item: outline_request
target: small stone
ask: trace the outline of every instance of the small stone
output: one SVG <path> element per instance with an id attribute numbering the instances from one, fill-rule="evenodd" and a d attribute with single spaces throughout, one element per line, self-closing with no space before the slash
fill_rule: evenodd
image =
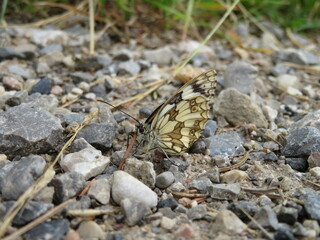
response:
<path id="1" fill-rule="evenodd" d="M 280 51 L 276 53 L 276 57 L 280 60 L 294 63 L 304 65 L 316 65 L 320 63 L 318 56 L 315 55 L 311 53 L 300 49 L 289 48 Z"/>
<path id="2" fill-rule="evenodd" d="M 143 53 L 144 58 L 147 60 L 156 64 L 160 67 L 169 66 L 171 63 L 173 59 L 173 55 L 172 50 L 168 47 L 162 47 L 164 48 L 160 48 L 153 50 L 145 50 Z"/>
<path id="3" fill-rule="evenodd" d="M 167 171 L 165 172 L 164 172 L 160 174 L 156 177 L 156 181 L 155 184 L 158 188 L 166 188 L 170 186 L 175 180 L 175 178 L 172 172 Z"/>
<path id="4" fill-rule="evenodd" d="M 102 173 L 106 167 L 110 162 L 110 158 L 102 155 L 101 151 L 97 150 L 93 147 L 89 147 L 82 150 L 78 152 L 72 153 L 66 155 L 61 159 L 60 164 L 64 171 L 69 172 L 73 171 L 83 175 L 86 180 L 90 178 L 98 175 Z"/>
<path id="5" fill-rule="evenodd" d="M 202 219 L 207 213 L 207 207 L 204 205 L 198 205 L 196 206 L 195 206 L 191 208 L 187 211 L 187 215 L 189 220 L 195 220 Z"/>
<path id="6" fill-rule="evenodd" d="M 206 124 L 205 128 L 201 134 L 203 137 L 207 138 L 213 136 L 217 130 L 217 122 L 212 120 L 208 120 L 208 122 Z"/>
<path id="7" fill-rule="evenodd" d="M 51 69 L 46 62 L 38 62 L 36 68 L 36 72 L 39 74 L 45 74 L 51 71 Z"/>
<path id="8" fill-rule="evenodd" d="M 69 38 L 66 32 L 59 30 L 36 30 L 31 37 L 31 40 L 35 43 L 42 46 L 46 46 L 52 44 L 64 44 L 68 42 Z"/>
<path id="9" fill-rule="evenodd" d="M 3 85 L 7 88 L 5 89 L 14 90 L 22 90 L 23 86 L 23 84 L 17 79 L 13 77 L 8 76 L 4 76 L 2 79 L 2 81 Z"/>
<path id="10" fill-rule="evenodd" d="M 315 177 L 319 179 L 320 177 L 320 167 L 315 167 L 310 169 L 310 174 Z"/>
<path id="11" fill-rule="evenodd" d="M 250 221 L 250 217 L 249 219 L 246 214 L 242 211 L 242 209 L 245 210 L 252 218 L 260 209 L 260 208 L 256 203 L 248 201 L 237 201 L 239 202 L 229 203 L 228 208 L 228 210 L 230 210 L 238 216 L 241 220 L 246 222 Z"/>
<path id="12" fill-rule="evenodd" d="M 221 134 L 216 135 L 206 139 L 205 141 L 209 142 L 208 143 L 208 148 L 210 151 L 210 156 L 221 155 L 236 155 L 245 152 L 245 150 L 243 146 L 242 145 L 243 141 L 240 137 L 239 134 L 234 131 L 228 131 Z"/>
<path id="13" fill-rule="evenodd" d="M 144 203 L 147 206 L 151 208 L 157 206 L 157 196 L 155 192 L 154 192 L 148 187 L 137 179 L 123 171 L 116 171 L 113 175 L 113 180 L 111 190 L 112 188 L 112 197 L 114 201 L 118 204 L 120 204 L 121 200 L 127 198 L 131 200 Z"/>
<path id="14" fill-rule="evenodd" d="M 277 217 L 279 222 L 282 222 L 287 224 L 292 225 L 295 223 L 296 223 L 298 216 L 298 210 L 294 208 L 281 206 L 279 210 L 278 208 L 276 211 Z"/>
<path id="15" fill-rule="evenodd" d="M 33 199 L 36 201 L 48 203 L 52 203 L 53 201 L 54 191 L 54 187 L 50 186 L 46 186 L 48 187 L 45 187 L 38 193 L 37 194 Z"/>
<path id="16" fill-rule="evenodd" d="M 39 92 L 37 93 L 44 94 L 50 94 L 51 90 L 51 79 L 50 79 L 47 77 L 43 77 L 38 83 L 33 86 L 30 92 L 31 94 L 34 93 Z"/>
<path id="17" fill-rule="evenodd" d="M 293 234 L 289 226 L 285 224 L 281 223 L 279 224 L 278 225 L 278 229 L 276 229 L 277 231 L 274 236 L 274 239 L 277 240 L 294 240 L 296 239 Z"/>
<path id="18" fill-rule="evenodd" d="M 307 219 L 303 221 L 303 226 L 307 228 L 308 229 L 313 230 L 315 232 L 315 236 L 318 236 L 320 232 L 320 227 L 317 221 L 315 220 L 314 220 Z"/>
<path id="19" fill-rule="evenodd" d="M 211 197 L 215 199 L 222 200 L 231 200 L 235 198 L 239 195 L 241 190 L 240 185 L 239 183 L 234 183 L 230 184 L 215 184 L 211 186 L 208 187 L 208 191 Z"/>
<path id="20" fill-rule="evenodd" d="M 121 62 L 118 67 L 118 75 L 124 75 L 129 74 L 127 75 L 133 76 L 137 75 L 140 71 L 140 65 L 137 63 L 133 61 L 127 61 L 125 62 Z"/>
<path id="21" fill-rule="evenodd" d="M 201 154 L 205 155 L 207 151 L 207 148 L 206 143 L 204 139 L 198 139 L 197 141 L 193 143 L 193 144 L 189 150 L 189 153 Z"/>
<path id="22" fill-rule="evenodd" d="M 4 60 L 7 60 L 16 58 L 20 59 L 24 59 L 27 57 L 22 53 L 17 51 L 9 47 L 1 46 L 0 44 L 0 62 Z"/>
<path id="23" fill-rule="evenodd" d="M 209 178 L 204 177 L 200 177 L 202 178 L 194 179 L 189 185 L 189 187 L 193 189 L 197 189 L 199 191 L 203 193 L 206 193 L 209 186 L 212 186 L 212 183 Z"/>
<path id="24" fill-rule="evenodd" d="M 36 226 L 26 233 L 24 236 L 26 240 L 35 240 L 39 239 L 48 240 L 50 239 L 63 240 L 66 233 L 68 232 L 69 224 L 68 220 L 64 219 L 56 219 L 58 220 L 53 220 L 45 222 L 43 222 L 40 224 Z"/>
<path id="25" fill-rule="evenodd" d="M 177 206 L 178 208 L 178 203 L 174 198 L 170 197 L 164 200 L 160 200 L 158 203 L 157 208 L 159 208 L 170 207 L 173 211 Z"/>
<path id="26" fill-rule="evenodd" d="M 295 130 L 290 130 L 288 135 L 286 137 L 286 143 L 282 149 L 282 153 L 287 157 L 301 157 L 308 156 L 313 152 L 320 152 L 320 130 L 315 127 L 309 126 L 304 126 L 306 127 L 302 127 Z"/>
<path id="27" fill-rule="evenodd" d="M 270 198 L 265 195 L 263 195 L 258 198 L 258 202 L 261 207 L 265 206 L 274 207 L 275 204 L 274 204 Z"/>
<path id="28" fill-rule="evenodd" d="M 283 177 L 283 178 L 280 182 L 280 186 L 282 190 L 287 191 L 289 191 L 295 188 L 295 180 L 294 182 L 291 178 L 287 177 Z"/>
<path id="29" fill-rule="evenodd" d="M 228 210 L 223 210 L 216 215 L 215 221 L 210 230 L 210 231 L 217 232 L 222 232 L 228 234 L 239 234 L 246 230 L 247 226 L 232 212 Z"/>
<path id="30" fill-rule="evenodd" d="M 298 89 L 300 84 L 299 81 L 298 77 L 294 75 L 282 74 L 283 75 L 279 75 L 276 79 L 277 85 L 280 89 L 285 90 L 289 90 L 287 89 L 291 87 L 297 89 Z"/>
<path id="31" fill-rule="evenodd" d="M 234 126 L 237 126 L 246 123 L 250 123 L 254 124 L 258 127 L 266 128 L 269 125 L 261 109 L 250 97 L 246 95 L 241 93 L 235 89 L 230 88 L 222 91 L 219 95 L 215 101 L 214 106 L 214 111 L 218 114 L 224 117 L 230 123 Z"/>
<path id="32" fill-rule="evenodd" d="M 171 219 L 167 217 L 163 216 L 161 220 L 161 227 L 167 230 L 169 230 L 174 229 L 172 228 L 176 225 L 176 221 L 175 219 Z"/>
<path id="33" fill-rule="evenodd" d="M 177 171 L 182 172 L 187 171 L 185 170 L 189 167 L 189 163 L 177 157 L 170 157 L 170 159 L 166 158 L 163 159 L 163 161 L 164 169 L 167 170 L 171 169 L 172 166 L 176 166 L 177 167 Z M 175 176 L 175 173 L 176 172 L 172 171 Z M 177 182 L 177 179 L 176 180 Z"/>
<path id="34" fill-rule="evenodd" d="M 111 188 L 109 181 L 110 180 L 104 179 L 97 179 L 97 180 L 93 182 L 88 192 L 88 196 L 96 200 L 100 203 L 104 205 L 108 204 L 110 200 L 110 196 Z"/>
<path id="35" fill-rule="evenodd" d="M 121 49 L 121 50 L 113 52 L 113 60 L 120 61 L 127 61 L 133 58 L 133 53 L 130 51 L 126 49 Z"/>
<path id="36" fill-rule="evenodd" d="M 59 44 L 50 44 L 52 45 L 48 45 L 44 47 L 40 50 L 40 54 L 44 55 L 50 53 L 54 51 L 57 51 L 62 52 L 63 50 L 61 45 Z"/>
<path id="37" fill-rule="evenodd" d="M 61 123 L 62 126 L 66 127 L 71 124 L 74 123 L 76 123 L 81 124 L 85 117 L 85 114 L 77 113 L 68 113 L 64 114 L 56 114 L 56 116 L 60 119 Z M 84 140 L 83 137 L 82 139 Z M 87 144 L 90 146 L 88 143 Z M 83 149 L 78 149 L 81 150 Z M 77 140 L 79 140 L 78 138 Z"/>
<path id="38" fill-rule="evenodd" d="M 234 88 L 240 92 L 244 94 L 246 94 L 251 93 L 254 85 L 254 81 L 257 76 L 257 68 L 250 64 L 246 62 L 237 61 L 229 65 L 224 74 L 224 84 L 225 88 Z"/>
<path id="39" fill-rule="evenodd" d="M 104 239 L 106 234 L 104 232 L 98 224 L 94 221 L 82 221 L 77 230 L 77 232 L 79 232 L 81 239 Z"/>
<path id="40" fill-rule="evenodd" d="M 176 238 L 177 237 L 181 237 L 185 239 L 193 239 L 194 232 L 192 226 L 190 224 L 186 224 L 185 222 L 185 224 L 181 224 L 175 233 Z"/>
<path id="41" fill-rule="evenodd" d="M 287 74 L 289 71 L 290 69 L 291 68 L 281 63 L 277 63 L 271 70 L 271 72 L 274 76 L 278 77 L 277 76 L 284 74 Z"/>
<path id="42" fill-rule="evenodd" d="M 277 155 L 273 152 L 269 152 L 269 153 L 264 154 L 262 157 L 264 161 L 268 161 L 277 162 L 279 159 Z"/>
<path id="43" fill-rule="evenodd" d="M 219 168 L 216 166 L 215 166 L 211 168 L 203 175 L 208 178 L 209 178 L 212 183 L 220 183 L 220 177 Z"/>
<path id="44" fill-rule="evenodd" d="M 121 202 L 121 209 L 124 214 L 126 218 L 127 223 L 129 226 L 133 226 L 139 223 L 147 214 L 151 213 L 150 209 L 145 205 L 143 203 L 128 199 L 123 199 Z"/>
<path id="45" fill-rule="evenodd" d="M 266 207 L 262 207 L 254 216 L 254 218 L 262 227 L 269 228 L 276 230 L 278 227 L 278 220 L 276 214 L 269 206 L 264 206 Z M 249 225 L 249 227 L 251 227 L 255 229 L 258 229 L 258 227 L 252 220 Z"/>
<path id="46" fill-rule="evenodd" d="M 319 222 L 320 222 L 320 194 L 314 191 L 314 190 L 309 189 L 298 198 L 304 202 L 304 207 L 307 213 L 308 217 Z"/>
<path id="47" fill-rule="evenodd" d="M 320 152 L 312 152 L 308 158 L 308 160 L 307 160 L 309 165 L 311 168 L 316 167 L 320 167 Z"/>
<path id="48" fill-rule="evenodd" d="M 170 207 L 162 207 L 164 208 L 160 208 L 159 207 L 158 212 L 162 213 L 162 215 L 167 217 L 173 219 L 177 217 L 177 213 L 173 211 Z"/>
<path id="49" fill-rule="evenodd" d="M 57 64 L 59 64 L 63 62 L 64 58 L 64 56 L 62 52 L 57 51 L 53 51 L 39 58 L 39 62 L 43 62 L 47 64 L 48 67 L 51 67 Z"/>
<path id="50" fill-rule="evenodd" d="M 65 201 L 75 196 L 82 191 L 85 185 L 85 181 L 84 176 L 76 172 L 67 172 L 69 173 L 60 174 L 55 176 L 51 183 L 54 188 L 55 188 L 54 201 L 56 203 L 60 203 Z"/>
<path id="51" fill-rule="evenodd" d="M 46 162 L 42 157 L 34 155 L 28 155 L 30 156 L 21 158 L 19 162 L 8 163 L 13 166 L 11 168 L 7 167 L 0 170 L 0 187 L 3 199 L 8 200 L 17 200 L 28 188 L 32 186 L 38 177 L 41 176 L 45 168 Z"/>
<path id="52" fill-rule="evenodd" d="M 286 164 L 288 164 L 292 167 L 291 168 L 300 172 L 306 172 L 308 169 L 308 163 L 306 159 L 302 158 L 286 158 Z"/>
<path id="53" fill-rule="evenodd" d="M 89 83 L 93 81 L 94 79 L 94 78 L 91 74 L 83 72 L 75 72 L 70 76 L 74 84 L 80 84 L 81 82 L 85 82 Z"/>
<path id="54" fill-rule="evenodd" d="M 224 183 L 233 183 L 240 182 L 244 180 L 248 179 L 248 174 L 246 172 L 239 170 L 231 170 L 231 171 L 224 173 L 221 177 L 221 181 Z"/>
<path id="55" fill-rule="evenodd" d="M 74 88 L 71 90 L 71 94 L 72 93 L 76 95 L 80 96 L 84 93 L 83 92 L 80 88 Z"/>
<path id="56" fill-rule="evenodd" d="M 142 161 L 132 157 L 127 159 L 126 158 L 126 163 L 124 167 L 124 171 L 126 172 L 151 188 L 154 188 L 156 179 L 156 174 L 154 170 L 152 162 Z"/>
<path id="57" fill-rule="evenodd" d="M 25 66 L 21 65 L 9 65 L 7 68 L 8 72 L 9 72 L 16 75 L 20 76 L 26 79 L 34 78 L 36 76 L 35 72 L 31 69 L 30 69 Z"/>

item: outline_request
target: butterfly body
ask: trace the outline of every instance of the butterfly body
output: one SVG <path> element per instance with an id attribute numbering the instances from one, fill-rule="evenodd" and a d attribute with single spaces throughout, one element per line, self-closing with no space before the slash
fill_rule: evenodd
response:
<path id="1" fill-rule="evenodd" d="M 214 97 L 214 93 L 216 86 L 216 74 L 215 70 L 209 70 L 194 78 L 179 89 L 175 94 L 156 109 L 149 117 L 143 125 L 141 133 L 138 138 L 138 142 L 142 142 L 143 147 L 146 152 L 156 148 L 160 149 L 169 155 L 177 155 L 188 150 L 196 140 L 200 139 L 201 133 L 204 129 L 206 124 L 210 117 L 210 104 Z"/>

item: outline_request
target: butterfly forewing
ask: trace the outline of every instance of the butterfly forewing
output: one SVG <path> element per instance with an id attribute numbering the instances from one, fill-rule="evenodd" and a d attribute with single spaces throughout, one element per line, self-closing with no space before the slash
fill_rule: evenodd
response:
<path id="1" fill-rule="evenodd" d="M 168 154 L 175 155 L 188 150 L 196 140 L 200 139 L 200 134 L 204 129 L 209 117 L 209 113 L 210 109 L 209 104 L 213 99 L 216 86 L 216 74 L 215 70 L 209 70 L 188 82 L 178 90 L 175 94 L 156 109 L 145 122 L 145 128 L 147 129 L 142 137 L 145 145 L 148 148 L 160 148 Z"/>

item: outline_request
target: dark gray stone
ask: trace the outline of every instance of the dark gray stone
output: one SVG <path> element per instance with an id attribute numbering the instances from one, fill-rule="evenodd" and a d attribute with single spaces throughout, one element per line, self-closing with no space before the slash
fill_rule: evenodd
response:
<path id="1" fill-rule="evenodd" d="M 228 208 L 230 210 L 238 216 L 242 221 L 248 222 L 251 220 L 245 214 L 242 210 L 242 209 L 245 211 L 252 217 L 260 210 L 260 208 L 256 203 L 248 201 L 237 201 L 239 202 L 229 203 Z"/>
<path id="2" fill-rule="evenodd" d="M 29 104 L 21 104 L 21 105 L 8 109 L 7 111 L 0 114 L 0 152 L 10 155 L 27 155 L 33 153 L 48 153 L 53 150 L 59 150 L 64 140 L 63 131 L 59 119 L 40 107 L 32 106 Z"/>
<path id="3" fill-rule="evenodd" d="M 56 175 L 54 179 L 52 180 L 51 185 L 55 187 L 54 202 L 57 203 L 57 204 L 67 200 L 75 196 L 82 191 L 85 185 L 85 181 L 84 177 L 80 174 L 76 172 L 69 172 L 62 174 Z"/>
<path id="4" fill-rule="evenodd" d="M 308 126 L 300 128 L 298 128 L 289 132 L 289 133 L 286 137 L 286 143 L 283 148 L 282 151 L 283 155 L 287 156 L 288 157 L 301 157 L 308 156 L 313 152 L 320 152 L 320 130 L 314 127 Z"/>
<path id="5" fill-rule="evenodd" d="M 185 161 L 182 160 L 182 159 L 175 157 L 171 157 L 170 159 L 164 158 L 163 161 L 163 165 L 165 170 L 169 170 L 172 165 L 177 166 L 179 171 L 182 172 L 183 172 L 188 168 L 189 164 Z"/>
<path id="6" fill-rule="evenodd" d="M 177 213 L 173 211 L 170 207 L 162 207 L 164 208 L 159 208 L 158 211 L 159 212 L 163 214 L 163 216 L 165 216 L 171 219 L 173 219 L 177 217 Z"/>
<path id="7" fill-rule="evenodd" d="M 13 49 L 9 47 L 0 47 L 0 61 L 7 60 L 15 58 L 20 59 L 24 59 L 26 58 L 24 54 L 16 51 Z"/>
<path id="8" fill-rule="evenodd" d="M 23 209 L 15 216 L 12 222 L 13 226 L 22 226 L 28 223 L 37 218 L 45 213 L 49 210 L 53 208 L 53 204 L 46 203 L 40 202 L 30 201 L 25 204 L 25 205 Z M 6 213 L 12 207 L 15 202 L 13 201 L 10 201 L 6 202 L 0 203 L 0 218 L 2 218 Z"/>
<path id="9" fill-rule="evenodd" d="M 84 119 L 85 118 L 85 114 L 77 113 L 68 113 L 64 114 L 57 114 L 56 117 L 58 117 L 60 119 L 61 123 L 62 126 L 65 127 L 69 125 L 70 124 L 75 122 L 80 124 Z"/>
<path id="10" fill-rule="evenodd" d="M 305 191 L 305 193 L 298 198 L 304 202 L 304 207 L 307 213 L 310 218 L 318 221 L 319 224 L 320 222 L 320 194 L 314 191 L 314 190 L 309 189 Z"/>
<path id="11" fill-rule="evenodd" d="M 112 123 L 93 123 L 91 124 L 90 124 L 85 127 L 78 133 L 77 138 L 84 138 L 88 143 L 97 148 L 101 150 L 105 150 L 109 149 L 112 145 L 112 140 L 113 142 L 116 132 L 116 126 Z"/>
<path id="12" fill-rule="evenodd" d="M 298 209 L 293 208 L 291 207 L 287 207 L 281 206 L 279 210 L 277 212 L 276 210 L 278 221 L 281 222 L 291 225 L 295 224 L 297 220 L 298 216 Z"/>
<path id="13" fill-rule="evenodd" d="M 166 188 L 170 186 L 175 180 L 175 178 L 172 172 L 168 171 L 164 172 L 160 174 L 156 177 L 156 181 L 155 183 L 156 187 L 161 188 Z"/>
<path id="14" fill-rule="evenodd" d="M 210 151 L 210 156 L 219 155 L 236 155 L 245 152 L 245 150 L 243 146 L 242 145 L 243 141 L 238 134 L 234 131 L 229 131 L 224 133 L 216 135 L 206 139 L 209 142 L 208 147 Z"/>
<path id="15" fill-rule="evenodd" d="M 292 169 L 296 170 L 300 172 L 305 172 L 307 171 L 309 166 L 308 167 L 308 163 L 307 159 L 303 158 L 286 158 L 286 164 L 290 165 Z"/>
<path id="16" fill-rule="evenodd" d="M 202 154 L 205 155 L 207 150 L 206 141 L 204 139 L 200 139 L 195 142 L 194 143 L 189 150 L 189 154 L 190 153 Z"/>
<path id="17" fill-rule="evenodd" d="M 157 208 L 161 208 L 168 207 L 172 209 L 173 210 L 177 207 L 178 207 L 179 204 L 178 203 L 174 198 L 170 197 L 164 200 L 160 200 L 158 203 Z"/>
<path id="18" fill-rule="evenodd" d="M 187 215 L 189 220 L 195 220 L 202 219 L 207 213 L 207 209 L 206 205 L 198 205 L 193 207 L 189 209 L 188 208 Z"/>
<path id="19" fill-rule="evenodd" d="M 204 177 L 200 177 L 202 178 L 195 179 L 189 184 L 189 188 L 197 189 L 199 191 L 203 193 L 206 193 L 208 191 L 208 187 L 213 185 L 212 184 L 212 183 L 209 178 Z"/>
<path id="20" fill-rule="evenodd" d="M 37 93 L 44 94 L 50 94 L 51 90 L 51 79 L 47 77 L 42 77 L 40 81 L 33 86 L 30 92 L 31 94 L 34 93 L 39 92 Z"/>
<path id="21" fill-rule="evenodd" d="M 26 233 L 24 236 L 26 240 L 36 240 L 40 239 L 45 240 L 63 240 L 65 235 L 68 231 L 69 225 L 69 221 L 65 219 L 59 219 L 55 220 L 44 222 L 38 225 Z"/>
<path id="22" fill-rule="evenodd" d="M 94 79 L 94 78 L 91 74 L 83 72 L 74 72 L 76 73 L 72 73 L 71 76 L 70 76 L 74 84 L 80 84 L 78 83 L 85 81 L 83 82 L 87 82 L 89 83 L 93 81 Z"/>
<path id="23" fill-rule="evenodd" d="M 214 135 L 217 129 L 217 122 L 213 120 L 208 120 L 208 122 L 206 124 L 205 128 L 201 134 L 202 136 L 206 138 L 210 137 Z"/>
<path id="24" fill-rule="evenodd" d="M 208 191 L 211 197 L 212 198 L 220 200 L 233 200 L 239 195 L 241 191 L 240 184 L 238 183 L 233 183 L 231 184 L 215 184 L 211 186 L 208 187 Z"/>
<path id="25" fill-rule="evenodd" d="M 296 239 L 292 232 L 292 231 L 288 225 L 286 224 L 280 223 L 279 225 L 278 223 L 278 228 L 275 230 L 277 230 L 274 236 L 274 239 L 277 240 L 294 240 Z"/>
<path id="26" fill-rule="evenodd" d="M 65 209 L 68 210 L 76 210 L 89 209 L 91 205 L 91 200 L 89 196 L 87 195 L 82 196 L 80 199 L 79 199 L 76 201 L 74 201 L 67 205 Z"/>
<path id="27" fill-rule="evenodd" d="M 0 179 L 0 189 L 2 194 L 2 198 L 6 200 L 15 200 L 19 198 L 37 179 L 43 173 L 46 163 L 44 159 L 40 156 L 30 155 L 31 156 L 21 158 L 19 162 L 15 163 L 11 169 L 4 174 L 2 179 Z M 4 171 L 2 168 L 0 171 Z"/>
<path id="28" fill-rule="evenodd" d="M 27 90 L 24 90 L 16 92 L 13 96 L 6 101 L 6 104 L 12 107 L 15 106 L 17 106 L 24 102 L 26 102 L 28 95 L 28 94 Z"/>
<path id="29" fill-rule="evenodd" d="M 113 53 L 114 57 L 113 55 L 113 60 L 120 61 L 127 61 L 133 58 L 133 53 L 130 51 L 126 49 L 122 49 L 118 51 L 114 51 Z"/>
<path id="30" fill-rule="evenodd" d="M 279 224 L 278 221 L 276 214 L 269 206 L 264 206 L 254 215 L 254 219 L 263 227 L 273 229 L 271 230 L 275 230 L 277 229 Z M 258 229 L 258 227 L 252 220 L 248 226 L 254 228 L 254 229 Z"/>
<path id="31" fill-rule="evenodd" d="M 75 64 L 75 68 L 77 71 L 90 72 L 94 72 L 98 71 L 98 70 L 103 68 L 103 66 L 98 59 L 94 56 L 92 57 L 86 57 L 81 59 L 77 59 Z"/>
<path id="32" fill-rule="evenodd" d="M 40 54 L 43 55 L 49 54 L 50 53 L 54 51 L 62 52 L 63 50 L 62 45 L 58 44 L 50 44 L 52 45 L 48 45 L 44 47 L 40 50 Z"/>
<path id="33" fill-rule="evenodd" d="M 121 200 L 121 209 L 123 213 L 126 217 L 126 220 L 129 226 L 133 226 L 137 224 L 149 213 L 151 213 L 150 209 L 144 204 L 143 203 L 128 199 L 128 198 Z"/>
<path id="34" fill-rule="evenodd" d="M 263 155 L 262 156 L 263 160 L 266 161 L 271 161 L 275 162 L 278 161 L 278 157 L 274 152 L 270 152 L 268 153 L 267 153 Z"/>
<path id="35" fill-rule="evenodd" d="M 234 88 L 238 90 L 240 92 L 246 94 L 251 93 L 254 85 L 254 81 L 257 76 L 257 68 L 246 62 L 237 61 L 229 65 L 224 74 L 224 84 L 225 88 Z"/>

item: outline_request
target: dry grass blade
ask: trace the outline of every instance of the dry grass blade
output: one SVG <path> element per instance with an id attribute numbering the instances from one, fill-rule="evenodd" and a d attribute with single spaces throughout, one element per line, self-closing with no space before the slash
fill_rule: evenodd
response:
<path id="1" fill-rule="evenodd" d="M 137 134 L 135 134 L 131 140 L 129 145 L 120 163 L 118 168 L 119 170 L 123 170 L 126 159 L 129 157 L 130 152 L 133 147 L 135 143 L 137 138 Z"/>
<path id="2" fill-rule="evenodd" d="M 94 2 L 93 0 L 89 0 L 89 14 L 90 12 L 89 18 L 90 34 L 90 45 L 89 47 L 90 55 L 93 55 L 95 50 L 95 37 L 94 16 Z"/>
<path id="3" fill-rule="evenodd" d="M 85 209 L 81 210 L 69 210 L 67 211 L 67 215 L 68 215 L 76 217 L 82 217 L 86 218 L 91 217 L 91 218 L 97 216 L 112 213 L 112 211 L 111 210 L 107 210 L 91 209 Z"/>
<path id="4" fill-rule="evenodd" d="M 238 168 L 244 164 L 247 160 L 249 156 L 250 152 L 252 152 L 252 149 L 250 149 L 250 150 L 244 153 L 244 155 L 241 160 L 237 163 L 233 165 L 226 167 L 219 168 L 219 172 L 222 173 L 233 169 Z"/>
<path id="5" fill-rule="evenodd" d="M 315 186 L 320 188 L 320 184 L 315 183 L 307 179 L 301 179 L 304 181 Z"/>
<path id="6" fill-rule="evenodd" d="M 267 232 L 267 230 L 256 221 L 248 212 L 243 209 L 244 208 L 239 207 L 240 210 L 255 224 L 256 224 L 256 225 L 267 237 L 267 238 L 272 240 L 274 239 L 272 235 L 271 234 Z"/>
<path id="7" fill-rule="evenodd" d="M 73 135 L 65 144 L 55 159 L 38 180 L 23 194 L 20 197 L 9 210 L 6 214 L 3 222 L 0 228 L 0 239 L 4 235 L 7 228 L 11 223 L 13 219 L 16 215 L 23 207 L 28 200 L 32 199 L 32 197 L 44 187 L 52 180 L 55 175 L 54 167 L 62 155 L 65 151 L 71 144 L 74 140 L 78 132 L 85 126 L 95 117 L 99 114 L 97 110 L 89 114 L 85 118 Z"/>
<path id="8" fill-rule="evenodd" d="M 17 238 L 28 231 L 34 227 L 38 225 L 62 210 L 70 203 L 76 199 L 70 199 L 64 202 L 52 209 L 47 212 L 43 215 L 26 225 L 15 232 L 9 236 L 2 239 L 3 240 L 13 240 Z"/>
<path id="9" fill-rule="evenodd" d="M 298 69 L 304 70 L 312 74 L 314 74 L 318 76 L 319 76 L 320 72 L 320 66 L 318 65 L 313 66 L 309 66 L 301 65 L 293 63 L 285 62 L 284 65 Z"/>

